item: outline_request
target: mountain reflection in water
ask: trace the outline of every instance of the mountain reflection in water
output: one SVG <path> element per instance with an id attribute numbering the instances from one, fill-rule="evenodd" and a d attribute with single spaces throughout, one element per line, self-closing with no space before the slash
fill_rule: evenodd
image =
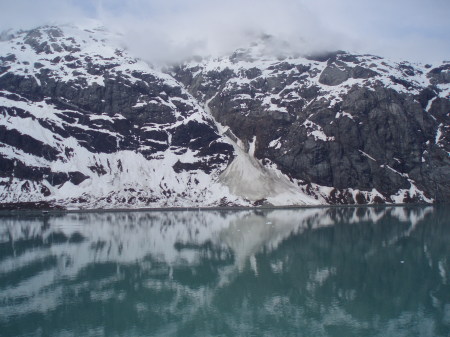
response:
<path id="1" fill-rule="evenodd" d="M 77 213 L 58 215 L 0 215 L 0 331 L 2 336 L 79 336 L 311 336 L 447 336 L 450 331 L 450 212 L 443 207 L 365 207 L 361 208 L 334 208 L 274 210 Z"/>

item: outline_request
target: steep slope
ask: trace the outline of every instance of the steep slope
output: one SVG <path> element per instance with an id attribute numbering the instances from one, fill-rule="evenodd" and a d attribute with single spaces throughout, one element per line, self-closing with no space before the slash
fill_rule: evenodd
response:
<path id="1" fill-rule="evenodd" d="M 245 205 L 299 205 L 385 202 L 390 203 L 447 201 L 450 195 L 449 126 L 450 64 L 445 63 L 438 67 L 391 63 L 378 57 L 340 52 L 314 57 L 267 56 L 266 47 L 272 42 L 267 38 L 228 57 L 185 63 L 164 73 L 135 58 L 121 46 L 121 38 L 95 25 L 88 27 L 41 27 L 30 31 L 1 35 L 0 47 L 0 204 L 10 206 L 29 202 L 70 208 L 109 207 L 187 207 Z"/>
<path id="2" fill-rule="evenodd" d="M 144 62 L 136 60 L 117 46 L 117 37 L 99 29 L 82 29 L 66 26 L 62 27 L 43 27 L 27 32 L 21 32 L 0 43 L 0 111 L 2 116 L 0 122 L 0 203 L 12 203 L 45 201 L 51 204 L 73 207 L 205 206 L 235 204 L 248 204 L 243 200 L 230 195 L 227 188 L 216 181 L 233 156 L 233 147 L 220 136 L 213 121 L 192 96 L 170 76 L 153 70 Z"/>
<path id="3" fill-rule="evenodd" d="M 398 64 L 372 55 L 353 55 L 343 52 L 308 57 L 288 56 L 267 56 L 266 50 L 272 41 L 266 37 L 248 49 L 239 50 L 229 57 L 189 62 L 173 69 L 172 73 L 198 100 L 207 104 L 216 120 L 229 128 L 242 144 L 242 149 L 246 152 L 252 147 L 255 158 L 278 169 L 308 193 L 319 195 L 331 203 L 344 203 L 438 201 L 448 201 L 450 197 L 449 123 L 450 63 L 445 63 L 436 68 L 403 62 Z"/>

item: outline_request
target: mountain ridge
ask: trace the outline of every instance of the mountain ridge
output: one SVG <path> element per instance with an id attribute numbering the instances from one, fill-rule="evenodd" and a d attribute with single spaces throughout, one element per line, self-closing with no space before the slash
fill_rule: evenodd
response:
<path id="1" fill-rule="evenodd" d="M 113 43 L 115 37 L 105 30 L 47 26 L 17 34 L 0 43 L 0 109 L 3 115 L 0 136 L 0 203 L 7 204 L 30 202 L 47 202 L 52 205 L 69 208 L 234 206 L 428 202 L 443 202 L 450 196 L 450 176 L 448 132 L 450 80 L 450 64 L 444 62 L 437 67 L 415 65 L 405 62 L 394 65 L 379 57 L 367 55 L 353 55 L 342 51 L 305 58 L 264 56 L 263 45 L 257 43 L 247 49 L 240 49 L 228 57 L 186 62 L 162 72 L 137 59 Z"/>

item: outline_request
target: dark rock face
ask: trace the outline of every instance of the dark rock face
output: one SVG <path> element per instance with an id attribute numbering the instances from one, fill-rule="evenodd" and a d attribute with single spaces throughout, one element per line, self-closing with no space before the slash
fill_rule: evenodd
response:
<path id="1" fill-rule="evenodd" d="M 333 86 L 338 85 L 343 83 L 350 78 L 359 79 L 367 79 L 378 75 L 378 73 L 370 69 L 359 66 L 352 67 L 348 67 L 346 63 L 340 61 L 334 63 L 328 64 L 326 68 L 322 72 L 319 78 L 319 82 L 326 85 Z"/>
<path id="2" fill-rule="evenodd" d="M 341 69 L 335 65 L 328 65 L 321 74 L 319 80 L 320 83 L 322 84 L 334 86 L 334 85 L 338 85 L 346 81 L 349 77 L 349 73 L 348 69 Z"/>
<path id="3" fill-rule="evenodd" d="M 196 65 L 191 71 L 197 75 L 189 77 L 189 66 L 175 68 L 173 72 L 176 78 L 185 83 L 195 96 L 206 101 L 213 96 L 209 104 L 214 117 L 221 123 L 230 127 L 235 136 L 248 143 L 256 139 L 255 156 L 261 160 L 270 160 L 284 173 L 303 182 L 333 187 L 335 191 L 326 198 L 331 203 L 368 203 L 363 194 L 354 196 L 349 190 L 379 191 L 378 202 L 411 202 L 425 200 L 417 190 L 423 191 L 425 198 L 431 198 L 438 202 L 450 201 L 450 166 L 448 137 L 449 113 L 449 94 L 437 84 L 448 83 L 449 64 L 428 71 L 424 68 L 418 69 L 406 63 L 390 66 L 380 58 L 368 55 L 348 55 L 344 51 L 320 56 L 310 57 L 311 62 L 295 59 L 262 63 L 258 68 L 248 69 L 246 64 L 235 63 L 231 66 L 216 67 L 214 71 L 202 71 L 202 66 L 208 69 L 215 68 L 207 63 Z M 422 84 L 429 79 L 428 85 Z"/>
<path id="4" fill-rule="evenodd" d="M 439 67 L 433 69 L 429 71 L 427 75 L 430 79 L 431 84 L 446 84 L 450 83 L 450 63 L 447 63 Z"/>
<path id="5" fill-rule="evenodd" d="M 38 202 L 44 199 L 55 202 L 98 207 L 121 205 L 163 205 L 167 201 L 171 207 L 190 199 L 199 198 L 198 194 L 204 193 L 204 186 L 193 191 L 189 177 L 201 184 L 199 176 L 206 173 L 216 177 L 233 157 L 232 147 L 224 142 L 212 120 L 182 86 L 172 78 L 127 55 L 124 51 L 110 47 L 99 37 L 109 33 L 100 31 L 82 31 L 70 28 L 44 27 L 14 36 L 0 46 L 0 111 L 3 120 L 0 127 L 0 201 Z M 190 175 L 175 179 L 171 176 L 182 171 L 188 171 Z"/>
<path id="6" fill-rule="evenodd" d="M 69 28 L 43 27 L 0 40 L 0 203 L 25 205 L 30 202 L 74 207 L 153 206 L 180 206 L 259 205 L 269 202 L 265 198 L 251 202 L 244 196 L 236 196 L 220 183 L 221 174 L 239 153 L 231 144 L 240 144 L 241 150 L 260 162 L 256 165 L 260 173 L 275 169 L 270 179 L 282 173 L 286 178 L 283 182 L 319 203 L 347 204 L 448 201 L 450 197 L 449 88 L 450 65 L 445 63 L 437 67 L 412 65 L 408 63 L 390 64 L 381 58 L 369 55 L 352 55 L 341 51 L 305 57 L 272 57 L 258 53 L 258 46 L 238 50 L 229 57 L 178 65 L 165 74 L 130 56 L 123 50 L 108 45 L 108 31 Z M 229 129 L 222 136 L 219 132 L 216 121 Z"/>

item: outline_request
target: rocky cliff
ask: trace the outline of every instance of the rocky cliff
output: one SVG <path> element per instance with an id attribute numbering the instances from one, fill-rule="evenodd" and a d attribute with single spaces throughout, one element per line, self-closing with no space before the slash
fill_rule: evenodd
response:
<path id="1" fill-rule="evenodd" d="M 428 202 L 446 202 L 450 197 L 449 122 L 450 63 L 435 66 L 392 62 L 370 55 L 354 55 L 342 52 L 310 56 L 275 55 L 265 52 L 271 38 L 263 38 L 250 47 L 223 58 L 187 62 L 162 72 L 135 58 L 121 46 L 118 37 L 100 28 L 63 26 L 59 27 L 42 27 L 34 30 L 2 35 L 0 46 L 0 203 L 8 205 L 32 202 L 64 207 L 167 207 L 251 205 L 278 205 Z"/>
<path id="2" fill-rule="evenodd" d="M 229 57 L 190 63 L 175 68 L 173 73 L 200 102 L 207 102 L 216 121 L 229 127 L 247 150 L 251 144 L 254 149 L 254 156 L 263 162 L 269 162 L 291 178 L 307 185 L 308 192 L 323 194 L 315 185 L 332 187 L 325 199 L 332 203 L 404 202 L 433 200 L 438 201 L 449 201 L 449 142 L 448 135 L 450 104 L 449 97 L 450 63 L 445 63 L 439 67 L 423 66 L 406 62 L 394 63 L 373 55 L 356 55 L 340 52 L 308 57 L 266 56 L 264 46 L 271 41 L 261 41 L 251 48 L 240 50 Z"/>

